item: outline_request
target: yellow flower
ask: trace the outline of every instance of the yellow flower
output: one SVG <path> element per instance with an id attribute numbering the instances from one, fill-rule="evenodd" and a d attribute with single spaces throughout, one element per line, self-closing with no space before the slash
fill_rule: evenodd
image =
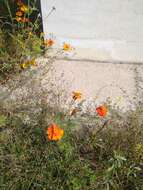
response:
<path id="1" fill-rule="evenodd" d="M 63 49 L 64 51 L 68 51 L 72 50 L 72 48 L 70 44 L 64 43 L 63 45 Z"/>
<path id="2" fill-rule="evenodd" d="M 26 62 L 24 63 L 23 63 L 20 65 L 22 69 L 26 69 L 28 66 L 27 62 Z"/>
<path id="3" fill-rule="evenodd" d="M 27 67 L 31 65 L 32 66 L 37 66 L 36 60 L 34 58 L 25 62 L 20 65 L 22 69 L 26 69 Z"/>
<path id="4" fill-rule="evenodd" d="M 25 13 L 28 12 L 29 9 L 27 8 L 29 7 L 23 4 L 20 8 L 21 11 Z"/>
<path id="5" fill-rule="evenodd" d="M 17 11 L 16 14 L 16 16 L 20 17 L 24 14 L 20 11 Z"/>
<path id="6" fill-rule="evenodd" d="M 75 100 L 83 98 L 82 97 L 82 93 L 80 92 L 73 92 L 73 96 L 71 97 Z"/>
<path id="7" fill-rule="evenodd" d="M 34 58 L 30 60 L 29 63 L 29 64 L 33 66 L 37 66 L 36 60 Z"/>

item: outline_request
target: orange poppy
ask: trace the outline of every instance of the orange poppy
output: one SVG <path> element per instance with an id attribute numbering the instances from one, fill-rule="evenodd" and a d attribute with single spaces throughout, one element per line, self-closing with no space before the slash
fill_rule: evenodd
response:
<path id="1" fill-rule="evenodd" d="M 47 39 L 46 41 L 45 39 L 44 45 L 49 47 L 53 46 L 54 42 L 55 41 L 51 39 Z"/>
<path id="2" fill-rule="evenodd" d="M 64 43 L 63 45 L 63 49 L 64 51 L 68 51 L 72 50 L 72 48 L 70 44 Z"/>
<path id="3" fill-rule="evenodd" d="M 49 140 L 51 140 L 56 141 L 61 139 L 64 133 L 63 129 L 60 128 L 57 124 L 53 123 L 47 128 L 47 136 Z"/>
<path id="4" fill-rule="evenodd" d="M 102 106 L 100 106 L 96 108 L 96 112 L 97 112 L 99 116 L 104 117 L 107 115 L 108 110 L 106 106 L 104 105 Z"/>
<path id="5" fill-rule="evenodd" d="M 16 13 L 16 17 L 17 16 L 21 17 L 23 14 L 21 11 L 17 11 Z"/>
<path id="6" fill-rule="evenodd" d="M 80 92 L 73 92 L 73 96 L 71 97 L 75 100 L 83 98 L 82 97 L 82 93 Z"/>

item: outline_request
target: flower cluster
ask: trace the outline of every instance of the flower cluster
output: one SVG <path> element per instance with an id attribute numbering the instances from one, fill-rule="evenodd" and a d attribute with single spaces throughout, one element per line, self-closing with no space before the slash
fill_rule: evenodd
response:
<path id="1" fill-rule="evenodd" d="M 101 117 L 105 117 L 107 114 L 108 110 L 106 105 L 102 105 L 96 108 L 96 110 L 97 114 Z M 74 101 L 79 100 L 82 98 L 82 93 L 78 91 L 74 91 L 72 94 L 72 98 Z M 80 110 L 76 108 L 72 110 L 71 115 L 72 115 L 78 112 Z"/>
<path id="2" fill-rule="evenodd" d="M 29 60 L 21 64 L 20 65 L 22 69 L 26 69 L 27 68 L 31 65 L 33 66 L 37 66 L 37 64 L 35 60 L 36 59 L 32 59 L 30 60 Z M 52 47 L 55 43 L 55 41 L 51 38 L 47 39 L 44 41 L 44 43 L 45 47 L 49 47 L 48 48 Z M 68 51 L 69 48 L 69 52 L 70 51 L 72 47 L 70 46 L 72 45 L 68 44 L 64 43 L 63 46 L 62 50 Z M 81 94 L 77 92 L 78 93 L 73 94 L 75 100 L 80 98 Z M 28 37 L 32 36 L 33 35 L 31 31 L 28 33 Z M 44 35 L 43 33 L 42 36 Z"/>
<path id="3" fill-rule="evenodd" d="M 25 69 L 29 67 L 30 66 L 37 66 L 36 60 L 34 58 L 25 62 L 20 65 L 22 69 Z"/>
<path id="4" fill-rule="evenodd" d="M 55 43 L 55 41 L 53 39 L 49 38 L 50 39 L 46 39 L 44 42 L 44 46 L 50 48 L 48 47 L 52 47 Z M 69 51 L 73 50 L 72 46 L 69 44 L 64 42 L 63 45 L 62 50 L 65 51 Z"/>
<path id="5" fill-rule="evenodd" d="M 16 13 L 16 21 L 19 22 L 25 23 L 29 22 L 29 18 L 26 18 L 25 14 L 28 13 L 29 9 L 28 6 L 24 4 L 21 0 L 18 0 L 17 3 L 18 9 Z"/>
<path id="6" fill-rule="evenodd" d="M 56 123 L 52 123 L 47 129 L 47 136 L 49 140 L 56 141 L 61 139 L 64 133 L 63 129 L 60 128 Z M 106 105 L 102 105 L 96 108 L 95 109 L 97 114 L 101 117 L 105 117 L 107 115 L 108 109 Z M 74 91 L 72 94 L 72 97 L 73 101 L 81 100 L 82 98 L 82 93 L 78 91 Z M 78 112 L 80 112 L 80 109 L 79 108 L 75 108 L 71 111 L 70 115 L 72 116 L 74 115 Z"/>
<path id="7" fill-rule="evenodd" d="M 54 43 L 55 43 L 53 39 L 49 38 L 51 39 L 47 39 L 44 41 L 44 45 L 47 47 L 50 47 L 54 45 Z"/>

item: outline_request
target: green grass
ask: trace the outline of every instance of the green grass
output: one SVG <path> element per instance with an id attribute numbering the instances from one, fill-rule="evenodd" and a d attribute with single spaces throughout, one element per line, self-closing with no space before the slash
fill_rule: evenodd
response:
<path id="1" fill-rule="evenodd" d="M 0 139 L 1 143 L 0 148 L 1 155 L 0 170 L 1 175 L 0 180 L 0 189 L 5 190 L 77 190 L 143 190 L 143 178 L 142 174 L 143 168 L 143 134 L 142 130 L 143 122 L 143 110 L 139 109 L 129 114 L 125 117 L 120 118 L 118 113 L 112 113 L 111 118 L 107 118 L 101 122 L 101 118 L 96 119 L 90 128 L 88 126 L 88 122 L 84 122 L 84 126 L 82 121 L 78 122 L 60 113 L 53 114 L 51 120 L 49 115 L 48 123 L 44 122 L 46 116 L 37 117 L 37 123 L 25 122 L 25 120 L 16 113 L 1 112 L 0 120 L 1 126 Z M 53 120 L 64 129 L 64 137 L 59 141 L 55 142 L 47 140 L 46 132 L 47 126 Z M 103 130 L 99 130 L 103 125 L 105 125 Z M 80 130 L 76 129 L 80 124 Z"/>

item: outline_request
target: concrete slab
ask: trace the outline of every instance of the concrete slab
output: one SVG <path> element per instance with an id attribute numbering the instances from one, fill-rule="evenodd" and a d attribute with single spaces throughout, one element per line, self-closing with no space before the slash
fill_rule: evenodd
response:
<path id="1" fill-rule="evenodd" d="M 61 92 L 66 93 L 65 96 L 71 97 L 72 91 L 80 91 L 83 95 L 87 102 L 91 103 L 92 102 L 97 103 L 95 104 L 100 104 L 108 100 L 113 105 L 119 106 L 122 110 L 126 110 L 133 109 L 138 101 L 143 101 L 143 65 L 138 65 L 125 63 L 123 64 L 116 63 L 88 61 L 70 60 L 58 60 L 54 63 L 53 68 L 47 77 L 42 80 L 42 84 L 46 86 L 47 84 L 48 78 L 58 87 L 56 88 L 60 90 L 65 89 Z M 66 104 L 65 100 L 61 103 L 64 105 Z"/>
<path id="2" fill-rule="evenodd" d="M 12 80 L 8 82 L 5 86 L 0 86 L 0 102 L 7 107 L 13 108 L 21 105 L 23 106 L 28 105 L 30 108 L 30 104 L 34 104 L 36 108 L 32 106 L 34 113 L 38 107 L 39 102 L 44 101 L 53 105 L 61 107 L 67 109 L 71 105 L 72 95 L 72 91 L 79 91 L 83 94 L 83 98 L 85 101 L 83 105 L 83 110 L 91 113 L 95 111 L 95 106 L 102 104 L 104 102 L 110 102 L 110 104 L 123 111 L 134 109 L 139 102 L 143 102 L 143 64 L 134 64 L 113 62 L 108 62 L 84 60 L 57 60 L 50 66 L 50 60 L 44 57 L 37 59 L 38 65 L 39 66 L 23 71 L 20 76 L 16 77 Z"/>

